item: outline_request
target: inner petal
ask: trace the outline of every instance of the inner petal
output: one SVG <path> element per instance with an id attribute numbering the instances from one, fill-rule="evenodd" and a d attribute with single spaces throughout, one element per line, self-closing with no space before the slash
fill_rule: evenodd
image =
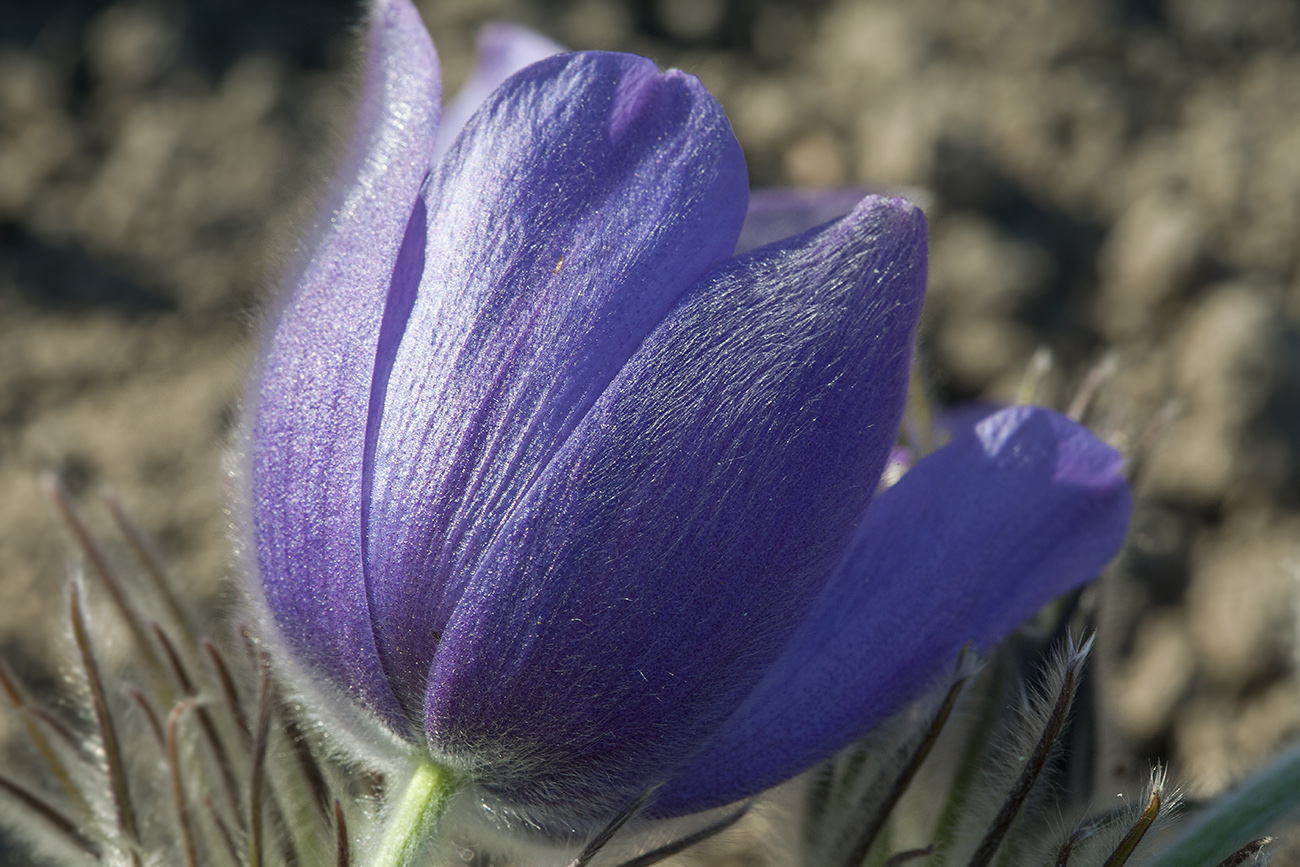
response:
<path id="1" fill-rule="evenodd" d="M 511 78 L 474 116 L 425 189 L 429 236 L 419 289 L 393 360 L 374 437 L 365 533 L 367 578 L 381 659 L 409 713 L 419 713 L 430 663 L 452 607 L 500 520 L 562 443 L 643 339 L 684 291 L 733 250 L 748 200 L 743 158 L 722 110 L 694 78 L 629 55 L 582 53 L 548 59 Z"/>

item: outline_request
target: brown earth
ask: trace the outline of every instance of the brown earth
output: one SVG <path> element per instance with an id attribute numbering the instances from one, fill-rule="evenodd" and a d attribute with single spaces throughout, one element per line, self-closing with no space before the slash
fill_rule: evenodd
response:
<path id="1" fill-rule="evenodd" d="M 573 47 L 632 50 L 698 74 L 728 109 L 758 185 L 916 187 L 932 221 L 932 283 L 922 351 L 938 399 L 1013 398 L 1036 349 L 1051 352 L 1039 397 L 1063 406 L 1090 368 L 1108 358 L 1114 369 L 1091 420 L 1141 462 L 1131 547 L 1101 587 L 1108 604 L 1100 666 L 1114 723 L 1116 777 L 1145 773 L 1146 761 L 1165 755 L 1195 794 L 1217 791 L 1300 732 L 1300 694 L 1295 681 L 1300 519 L 1300 7 L 1291 0 L 818 0 L 658 0 L 619 4 L 588 0 L 455 0 L 422 4 L 453 90 L 469 64 L 476 27 L 494 17 L 524 22 Z M 102 527 L 92 493 L 113 484 L 177 570 L 218 609 L 221 582 L 234 571 L 221 469 L 254 350 L 254 322 L 347 125 L 352 4 L 10 0 L 0 11 L 0 632 L 3 651 L 45 671 L 71 548 L 37 487 L 42 470 L 59 469 Z"/>

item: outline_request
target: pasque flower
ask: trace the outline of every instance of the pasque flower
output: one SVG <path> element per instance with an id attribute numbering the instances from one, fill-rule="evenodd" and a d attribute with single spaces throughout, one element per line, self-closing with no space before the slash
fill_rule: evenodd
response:
<path id="1" fill-rule="evenodd" d="M 748 203 L 745 163 L 722 109 L 693 77 L 630 54 L 566 53 L 528 66 L 492 92 L 460 132 L 439 130 L 440 89 L 435 50 L 408 0 L 375 3 L 368 66 L 357 127 L 330 212 L 272 320 L 252 393 L 249 453 L 256 566 L 269 615 L 293 655 L 395 735 L 511 807 L 568 821 L 598 821 L 654 785 L 653 815 L 683 815 L 750 796 L 828 756 L 913 697 L 969 643 L 986 649 L 1044 603 L 1092 578 L 1121 544 L 1130 506 L 1118 455 L 1076 424 L 1041 408 L 1008 408 L 959 435 L 877 498 L 877 483 L 899 428 L 925 279 L 926 225 L 908 201 L 868 197 L 843 219 L 733 258 Z"/>

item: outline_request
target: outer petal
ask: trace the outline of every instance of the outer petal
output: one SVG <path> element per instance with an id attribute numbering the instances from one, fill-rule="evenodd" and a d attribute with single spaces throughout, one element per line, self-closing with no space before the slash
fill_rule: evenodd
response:
<path id="1" fill-rule="evenodd" d="M 752 191 L 747 214 L 736 249 L 737 254 L 802 233 L 817 226 L 848 214 L 870 191 L 864 188 L 843 188 L 823 190 L 788 188 L 767 188 Z"/>
<path id="2" fill-rule="evenodd" d="M 419 291 L 405 321 L 392 323 L 401 343 L 385 340 L 379 355 L 392 359 L 375 436 L 366 516 L 367 572 L 381 659 L 409 714 L 420 718 L 430 663 L 450 612 L 497 528 L 639 344 L 679 297 L 733 248 L 748 199 L 744 159 L 721 109 L 695 78 L 674 70 L 661 74 L 651 61 L 630 55 L 579 52 L 536 63 L 510 79 L 472 120 L 427 187 L 428 239 Z"/>
<path id="3" fill-rule="evenodd" d="M 254 527 L 263 592 L 277 625 L 295 649 L 358 699 L 394 722 L 399 708 L 386 684 L 374 644 L 363 576 L 361 534 L 362 458 L 380 322 L 403 235 L 423 181 L 430 168 L 439 115 L 440 91 L 436 53 L 416 10 L 405 0 L 378 0 L 373 4 L 366 79 L 352 144 L 328 218 L 292 292 L 288 293 L 268 335 L 254 394 L 250 443 Z"/>
<path id="4" fill-rule="evenodd" d="M 510 23 L 493 22 L 484 26 L 478 37 L 476 64 L 458 93 L 445 107 L 435 151 L 435 160 L 440 160 L 448 152 L 469 119 L 497 88 L 516 72 L 534 63 L 567 50 L 561 45 L 538 33 Z"/>
<path id="5" fill-rule="evenodd" d="M 494 760 L 477 770 L 486 785 L 514 803 L 594 814 L 662 779 L 664 774 L 726 718 L 770 664 L 838 561 L 874 488 L 897 429 L 924 284 L 924 218 L 905 202 L 868 199 L 846 220 L 721 266 L 679 304 L 634 356 L 541 479 L 515 508 L 443 636 L 430 682 L 425 725 L 433 744 L 468 762 Z"/>
<path id="6" fill-rule="evenodd" d="M 1120 547 L 1132 505 L 1118 454 L 1078 425 L 1048 410 L 1017 406 L 993 415 L 967 434 L 922 461 L 872 505 L 839 572 L 801 626 L 783 655 L 736 713 L 680 771 L 654 808 L 663 816 L 694 812 L 750 796 L 795 774 L 840 749 L 916 695 L 969 642 L 982 651 L 992 645 L 1045 603 L 1093 578 Z"/>

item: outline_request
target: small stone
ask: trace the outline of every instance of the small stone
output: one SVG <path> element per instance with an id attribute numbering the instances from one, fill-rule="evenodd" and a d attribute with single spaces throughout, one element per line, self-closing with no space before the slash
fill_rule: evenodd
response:
<path id="1" fill-rule="evenodd" d="M 87 30 L 87 57 L 92 70 L 101 84 L 113 90 L 130 90 L 149 85 L 165 72 L 173 61 L 180 46 L 179 21 L 159 4 L 144 2 L 125 2 L 110 6 L 93 20 Z"/>
<path id="2" fill-rule="evenodd" d="M 726 5 L 724 0 L 657 0 L 654 7 L 658 22 L 674 38 L 687 42 L 697 42 L 704 41 L 714 36 L 720 31 L 726 16 Z"/>
<path id="3" fill-rule="evenodd" d="M 738 86 L 732 101 L 728 106 L 728 113 L 739 138 L 747 142 L 750 147 L 764 149 L 773 147 L 794 128 L 796 121 L 795 111 L 788 87 L 778 80 L 762 79 Z"/>
<path id="4" fill-rule="evenodd" d="M 788 147 L 784 154 L 784 167 L 787 178 L 793 185 L 809 187 L 831 187 L 844 185 L 847 175 L 842 146 L 836 137 L 827 130 L 819 130 L 801 137 Z"/>
<path id="5" fill-rule="evenodd" d="M 931 175 L 935 139 L 940 121 L 939 112 L 932 106 L 906 95 L 892 97 L 884 96 L 863 107 L 855 133 L 859 175 L 873 183 L 908 185 L 926 183 Z"/>
<path id="6" fill-rule="evenodd" d="M 1018 381 L 1024 365 L 1034 348 L 1034 340 L 1027 328 L 1010 320 L 998 318 L 969 318 L 957 316 L 943 322 L 938 339 L 939 348 L 946 365 L 952 372 L 959 385 L 975 393 L 986 394 L 996 381 L 1003 380 L 1010 374 Z M 1006 381 L 996 391 L 1004 396 Z"/>
<path id="7" fill-rule="evenodd" d="M 869 2 L 839 4 L 823 19 L 815 51 L 818 63 L 825 68 L 836 70 L 837 74 L 880 80 L 898 79 L 911 73 L 920 66 L 923 59 L 923 48 L 916 32 L 916 20 L 899 7 L 889 3 Z"/>
<path id="8" fill-rule="evenodd" d="M 1206 695 L 1191 704 L 1178 717 L 1174 732 L 1175 754 L 1178 778 L 1189 796 L 1200 799 L 1216 797 L 1251 772 L 1256 770 L 1276 754 L 1278 744 L 1292 741 L 1300 731 L 1300 694 L 1292 684 L 1279 684 L 1238 704 L 1226 696 Z"/>
<path id="9" fill-rule="evenodd" d="M 1129 736 L 1141 740 L 1148 740 L 1160 734 L 1169 723 L 1171 715 L 1191 683 L 1195 670 L 1195 658 L 1182 616 L 1174 611 L 1162 610 L 1146 615 L 1138 626 L 1133 650 L 1112 687 L 1112 697 L 1117 720 Z"/>
<path id="10" fill-rule="evenodd" d="M 1230 516 L 1221 529 L 1196 546 L 1193 554 L 1191 579 L 1187 596 L 1188 633 L 1202 669 L 1211 680 L 1221 683 L 1243 683 L 1293 661 L 1297 618 L 1296 600 L 1300 582 L 1297 563 L 1300 558 L 1300 515 L 1254 509 Z"/>
<path id="11" fill-rule="evenodd" d="M 1205 232 L 1197 212 L 1173 195 L 1155 194 L 1139 199 L 1128 208 L 1111 231 L 1100 255 L 1101 296 L 1098 317 L 1102 330 L 1111 340 L 1122 343 L 1149 327 L 1158 313 L 1164 312 L 1172 301 L 1190 285 L 1200 264 Z"/>
<path id="12" fill-rule="evenodd" d="M 1206 506 L 1217 504 L 1227 498 L 1240 474 L 1238 430 L 1212 415 L 1185 415 L 1177 419 L 1153 447 L 1148 460 L 1143 493 L 1155 498 Z"/>
<path id="13" fill-rule="evenodd" d="M 932 299 L 953 312 L 971 315 L 1003 317 L 1010 316 L 1044 291 L 1053 275 L 1053 263 L 1047 253 L 1038 246 L 1009 237 L 989 221 L 978 216 L 962 214 L 946 220 L 936 228 L 931 257 L 930 291 Z"/>
<path id="14" fill-rule="evenodd" d="M 1216 288 L 1185 316 L 1172 340 L 1170 370 L 1182 415 L 1152 452 L 1148 478 L 1149 493 L 1211 506 L 1236 491 L 1251 486 L 1283 484 L 1292 459 L 1283 440 L 1256 423 L 1279 385 L 1285 381 L 1285 354 L 1280 329 L 1281 311 L 1265 289 L 1244 284 L 1226 284 Z"/>
<path id="15" fill-rule="evenodd" d="M 1174 348 L 1175 384 L 1180 393 L 1197 412 L 1212 409 L 1227 420 L 1243 420 L 1257 412 L 1266 396 L 1279 353 L 1277 327 L 1282 315 L 1262 288 L 1241 284 L 1227 284 L 1216 288 L 1190 312 L 1179 331 Z"/>

